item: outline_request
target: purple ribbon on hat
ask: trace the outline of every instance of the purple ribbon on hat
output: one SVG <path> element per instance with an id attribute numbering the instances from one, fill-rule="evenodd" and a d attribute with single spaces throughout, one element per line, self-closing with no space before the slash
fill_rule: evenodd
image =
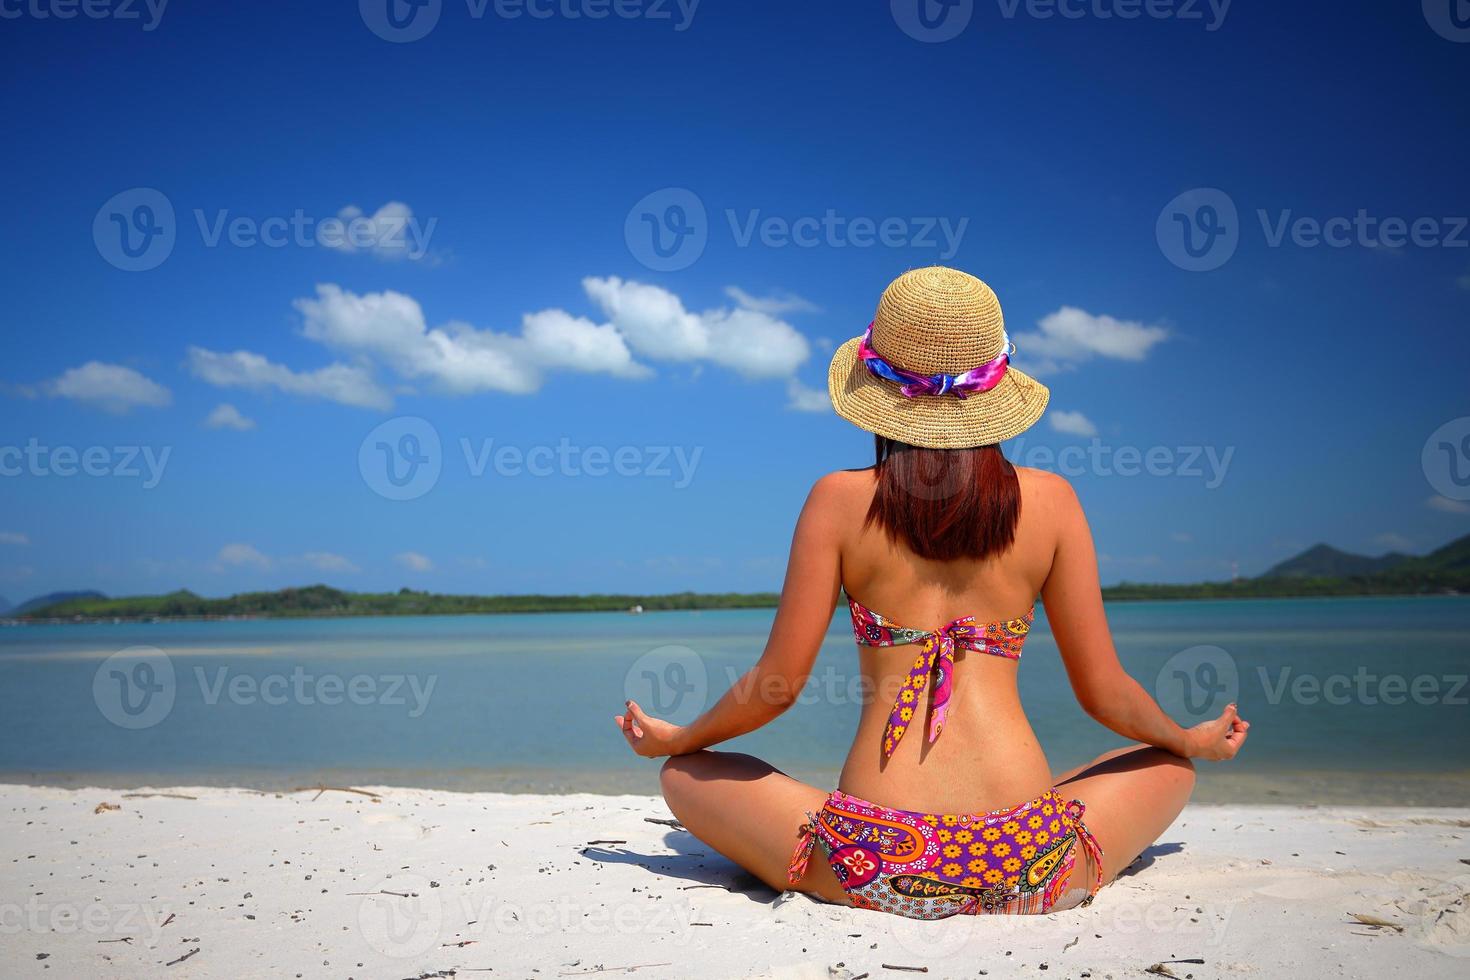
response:
<path id="1" fill-rule="evenodd" d="M 910 398 L 922 395 L 940 395 L 948 393 L 962 399 L 971 394 L 989 391 L 999 383 L 1007 371 L 1012 346 L 1007 338 L 1000 354 L 989 362 L 958 375 L 939 374 L 925 375 L 895 367 L 878 355 L 871 346 L 873 324 L 870 324 L 862 338 L 857 355 L 874 376 L 900 383 L 900 394 Z"/>

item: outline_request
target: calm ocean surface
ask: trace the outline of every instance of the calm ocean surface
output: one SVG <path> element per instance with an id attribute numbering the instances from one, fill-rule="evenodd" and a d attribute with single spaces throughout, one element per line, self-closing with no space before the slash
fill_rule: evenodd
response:
<path id="1" fill-rule="evenodd" d="M 12 781 L 288 785 L 320 779 L 507 790 L 652 791 L 657 765 L 630 755 L 610 720 L 626 696 L 682 722 L 713 701 L 761 651 L 773 610 L 623 614 L 579 614 L 0 627 L 0 775 Z M 1470 794 L 1470 597 L 1113 603 L 1108 613 L 1124 665 L 1182 721 L 1213 714 L 1234 697 L 1254 728 L 1242 759 L 1201 773 L 1203 798 L 1352 800 L 1466 804 Z M 803 701 L 766 729 L 730 744 L 804 777 L 830 783 L 848 746 L 858 717 L 856 659 L 844 608 L 834 620 Z M 1122 741 L 1083 715 L 1070 693 L 1045 616 L 1040 613 L 1021 664 L 1022 700 L 1055 769 L 1079 764 Z"/>

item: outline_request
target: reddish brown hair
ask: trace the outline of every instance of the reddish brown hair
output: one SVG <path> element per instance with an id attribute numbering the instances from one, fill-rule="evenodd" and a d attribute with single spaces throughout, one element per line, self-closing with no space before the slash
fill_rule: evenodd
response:
<path id="1" fill-rule="evenodd" d="M 893 540 L 904 544 L 920 557 L 936 560 L 981 559 L 1004 553 L 1013 544 L 1020 513 L 1019 482 L 1014 468 L 996 445 L 965 449 L 932 449 L 916 447 L 875 435 L 877 487 L 864 524 L 875 524 Z"/>

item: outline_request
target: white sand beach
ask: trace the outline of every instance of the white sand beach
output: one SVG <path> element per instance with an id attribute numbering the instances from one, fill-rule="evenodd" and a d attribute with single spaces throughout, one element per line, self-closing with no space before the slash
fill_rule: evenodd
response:
<path id="1" fill-rule="evenodd" d="M 856 978 L 1055 976 L 1061 978 L 1208 977 L 1461 977 L 1470 965 L 1470 809 L 1191 805 L 1155 847 L 1089 908 L 1037 918 L 961 918 L 926 924 L 774 894 L 674 826 L 661 800 L 640 796 L 516 795 L 384 788 L 377 798 L 343 791 L 275 793 L 230 789 L 65 789 L 0 786 L 0 973 L 7 977 L 562 977 L 566 976 Z"/>

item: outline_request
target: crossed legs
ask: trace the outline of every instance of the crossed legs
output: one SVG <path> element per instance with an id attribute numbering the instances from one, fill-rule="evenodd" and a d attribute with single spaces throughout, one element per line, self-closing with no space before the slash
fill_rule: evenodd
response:
<path id="1" fill-rule="evenodd" d="M 804 878 L 794 886 L 787 883 L 787 868 L 802 824 L 824 804 L 829 792 L 794 779 L 750 755 L 707 750 L 667 759 L 661 773 L 661 786 L 670 810 L 693 835 L 776 890 L 798 890 L 832 902 L 848 904 L 847 897 L 818 848 Z M 1136 745 L 1106 753 L 1089 764 L 1058 776 L 1056 784 L 1066 797 L 1079 799 L 1086 805 L 1085 822 L 1104 850 L 1103 881 L 1110 882 L 1170 826 L 1187 803 L 1195 782 L 1192 762 L 1150 746 Z M 1096 877 L 1089 861 L 1081 854 L 1074 879 L 1082 887 Z M 1063 906 L 1079 902 L 1086 891 L 1081 891 Z"/>

